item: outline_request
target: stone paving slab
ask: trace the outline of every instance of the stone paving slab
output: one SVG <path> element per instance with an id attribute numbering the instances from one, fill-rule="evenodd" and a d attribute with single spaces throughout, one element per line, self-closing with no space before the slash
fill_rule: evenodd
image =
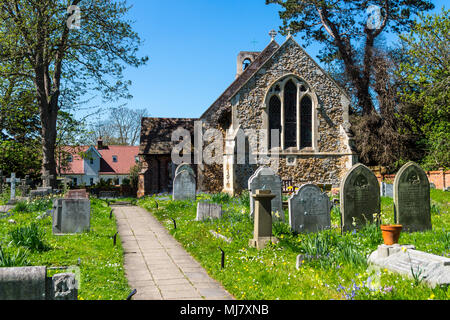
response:
<path id="1" fill-rule="evenodd" d="M 133 296 L 132 300 L 230 300 L 234 299 L 216 280 L 212 279 L 196 260 L 188 253 L 182 247 L 158 221 L 158 220 L 143 208 L 132 206 L 117 206 L 112 208 L 117 222 L 118 229 L 124 250 L 124 268 L 130 285 L 133 289 L 137 289 L 137 293 Z"/>

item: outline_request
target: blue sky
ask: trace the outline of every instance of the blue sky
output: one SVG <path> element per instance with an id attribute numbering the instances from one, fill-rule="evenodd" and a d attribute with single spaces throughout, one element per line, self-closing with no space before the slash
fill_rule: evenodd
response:
<path id="1" fill-rule="evenodd" d="M 109 103 L 102 107 L 114 107 L 125 102 L 129 108 L 147 109 L 151 117 L 199 117 L 231 83 L 235 78 L 237 54 L 241 51 L 260 51 L 270 42 L 269 31 L 273 29 L 278 30 L 282 23 L 278 13 L 280 7 L 274 4 L 266 5 L 264 0 L 178 0 L 174 1 L 130 0 L 127 2 L 134 7 L 129 12 L 130 19 L 134 21 L 133 27 L 144 42 L 139 55 L 147 55 L 149 59 L 147 65 L 139 68 L 128 68 L 125 72 L 125 78 L 133 82 L 129 92 L 134 96 L 131 100 Z M 313 45 L 305 49 L 315 59 L 321 46 Z M 435 12 L 440 10 L 447 0 L 434 0 Z M 281 44 L 284 40 L 284 36 L 278 35 L 275 40 Z M 300 37 L 296 37 L 297 41 L 302 44 Z"/>

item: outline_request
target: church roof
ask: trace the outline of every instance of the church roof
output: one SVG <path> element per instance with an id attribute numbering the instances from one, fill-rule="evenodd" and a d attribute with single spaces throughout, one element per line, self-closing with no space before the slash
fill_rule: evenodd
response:
<path id="1" fill-rule="evenodd" d="M 194 122 L 198 119 L 190 118 L 150 118 L 146 117 L 142 118 L 140 144 L 140 148 L 139 153 L 143 155 L 148 154 L 157 154 L 155 155 L 171 154 L 172 149 L 176 145 L 171 141 L 173 132 L 180 128 L 188 130 L 192 137 L 194 130 Z"/>
<path id="2" fill-rule="evenodd" d="M 253 77 L 271 58 L 291 41 L 302 50 L 305 55 L 310 58 L 319 70 L 332 81 L 341 92 L 350 100 L 350 97 L 347 91 L 340 86 L 311 56 L 296 42 L 294 38 L 290 35 L 281 46 L 273 40 L 269 44 L 254 61 L 247 68 L 222 94 L 203 114 L 200 118 L 203 119 L 210 119 L 212 115 L 218 111 L 220 113 L 225 110 L 219 111 L 219 110 L 226 102 L 233 98 L 248 81 L 253 78 Z"/>
<path id="3" fill-rule="evenodd" d="M 257 57 L 243 72 L 240 76 L 236 78 L 233 82 L 222 94 L 203 114 L 200 118 L 202 119 L 207 118 L 213 113 L 215 113 L 220 106 L 221 106 L 238 92 L 242 85 L 248 81 L 265 63 L 278 49 L 280 47 L 278 43 L 273 40 L 269 44 Z"/>

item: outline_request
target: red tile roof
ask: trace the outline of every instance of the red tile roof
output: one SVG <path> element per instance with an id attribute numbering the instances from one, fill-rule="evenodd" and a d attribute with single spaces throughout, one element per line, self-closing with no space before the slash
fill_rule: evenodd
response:
<path id="1" fill-rule="evenodd" d="M 136 158 L 139 153 L 139 146 L 123 146 L 113 145 L 111 146 L 106 146 L 100 150 L 96 148 L 96 150 L 100 153 L 102 157 L 100 160 L 100 175 L 129 174 L 130 172 L 130 168 L 136 164 Z M 66 168 L 62 168 L 61 173 L 67 175 L 72 174 L 83 175 L 84 171 L 83 160 L 79 153 L 87 151 L 91 146 L 69 147 L 70 146 L 64 148 L 66 152 L 72 154 L 73 161 L 68 163 Z M 117 156 L 117 162 L 113 162 L 113 156 Z"/>

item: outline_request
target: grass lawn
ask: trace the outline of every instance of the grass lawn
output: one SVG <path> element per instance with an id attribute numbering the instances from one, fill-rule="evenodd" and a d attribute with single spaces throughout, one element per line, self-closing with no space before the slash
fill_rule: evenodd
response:
<path id="1" fill-rule="evenodd" d="M 221 282 L 227 290 L 237 298 L 245 300 L 272 300 L 333 299 L 385 299 L 420 300 L 433 299 L 450 300 L 450 288 L 446 287 L 429 288 L 422 281 L 405 278 L 384 270 L 379 271 L 369 268 L 366 262 L 366 257 L 382 243 L 381 231 L 374 225 L 369 225 L 358 232 L 349 232 L 341 235 L 339 226 L 340 222 L 339 211 L 336 207 L 332 211 L 332 229 L 314 234 L 294 234 L 287 223 L 273 224 L 273 233 L 281 241 L 276 245 L 271 245 L 260 251 L 248 246 L 249 239 L 253 237 L 253 224 L 249 216 L 249 196 L 246 192 L 239 198 L 231 198 L 225 194 L 211 195 L 202 194 L 198 196 L 197 201 L 208 200 L 223 205 L 224 215 L 220 220 L 200 222 L 194 221 L 196 214 L 196 202 L 192 201 L 171 201 L 157 196 L 141 198 L 137 203 L 155 215 L 179 242 L 198 260 L 211 276 Z M 450 235 L 449 194 L 439 190 L 432 190 L 432 231 L 417 233 L 402 233 L 399 242 L 403 244 L 414 244 L 417 249 L 436 254 L 450 257 Z M 393 199 L 382 198 L 383 222 L 393 222 Z M 210 231 L 218 233 L 233 240 L 230 244 L 214 237 Z M 299 270 L 296 269 L 296 257 L 300 254 L 304 255 L 303 263 Z M 221 252 L 219 247 L 226 251 L 225 269 L 221 269 Z M 176 230 L 172 218 L 176 221 Z"/>
<path id="2" fill-rule="evenodd" d="M 117 232 L 114 217 L 109 219 L 110 208 L 101 200 L 91 199 L 91 231 L 78 235 L 56 236 L 52 234 L 52 218 L 48 217 L 41 219 L 37 218 L 52 206 L 52 199 L 42 199 L 30 203 L 22 202 L 16 205 L 14 215 L 0 220 L 0 244 L 3 254 L 3 259 L 0 255 L 0 266 L 41 266 L 54 267 L 77 266 L 80 271 L 79 300 L 125 300 L 131 290 L 128 285 L 123 266 L 123 252 L 119 235 L 114 247 L 112 236 Z M 67 272 L 64 270 L 58 271 L 48 270 L 49 275 L 59 272 Z M 16 224 L 8 223 L 10 219 L 16 220 Z"/>

